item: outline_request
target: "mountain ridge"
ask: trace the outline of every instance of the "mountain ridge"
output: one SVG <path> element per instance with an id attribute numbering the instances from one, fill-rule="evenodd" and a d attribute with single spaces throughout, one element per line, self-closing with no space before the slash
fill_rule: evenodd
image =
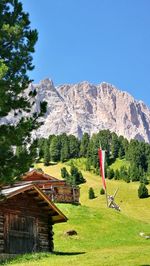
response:
<path id="1" fill-rule="evenodd" d="M 150 143 L 150 109 L 141 101 L 135 100 L 133 96 L 126 92 L 119 90 L 113 85 L 107 82 L 103 82 L 97 85 L 85 81 L 73 84 L 63 84 L 58 86 L 54 86 L 53 81 L 48 79 L 44 79 L 38 84 L 30 84 L 25 94 L 28 95 L 30 91 L 36 90 L 35 103 L 31 99 L 32 109 L 32 113 L 40 111 L 40 102 L 45 101 L 47 102 L 47 113 L 39 120 L 43 122 L 43 124 L 37 131 L 33 133 L 34 137 L 47 137 L 52 134 L 57 134 L 65 133 L 74 135 L 80 139 L 85 131 L 90 135 L 104 129 L 109 129 L 109 130 L 125 137 L 129 140 L 133 138 Z M 15 124 L 18 118 L 16 118 L 9 114 L 7 118 L 3 119 L 7 123 L 10 121 Z"/>

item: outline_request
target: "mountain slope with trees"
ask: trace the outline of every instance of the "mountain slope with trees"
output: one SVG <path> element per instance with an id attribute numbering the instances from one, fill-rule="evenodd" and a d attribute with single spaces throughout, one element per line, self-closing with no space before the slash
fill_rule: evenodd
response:
<path id="1" fill-rule="evenodd" d="M 86 158 L 85 167 L 87 171 L 91 171 L 99 175 L 99 168 L 98 149 L 101 145 L 106 152 L 106 162 L 105 164 L 106 176 L 109 179 L 116 179 L 114 180 L 122 179 L 128 183 L 131 181 L 140 181 L 141 183 L 148 184 L 150 175 L 150 146 L 148 143 L 140 142 L 137 140 L 133 140 L 129 141 L 123 137 L 119 135 L 118 137 L 116 133 L 112 133 L 108 130 L 103 130 L 96 134 L 91 137 L 85 132 L 81 140 L 79 140 L 74 136 L 70 135 L 68 136 L 64 133 L 58 136 L 52 135 L 47 139 L 42 138 L 42 139 L 37 140 L 37 144 L 39 152 L 39 160 L 43 159 L 46 166 L 52 161 L 57 162 L 65 162 L 71 159 L 79 158 L 83 157 Z M 120 160 L 120 164 L 116 168 L 118 160 Z"/>

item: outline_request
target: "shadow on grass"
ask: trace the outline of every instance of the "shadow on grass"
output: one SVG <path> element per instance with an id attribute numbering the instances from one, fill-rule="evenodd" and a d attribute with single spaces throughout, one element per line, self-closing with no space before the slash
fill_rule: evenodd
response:
<path id="1" fill-rule="evenodd" d="M 53 254 L 63 256 L 68 256 L 81 255 L 87 253 L 85 252 L 66 252 L 54 251 Z"/>
<path id="2" fill-rule="evenodd" d="M 141 264 L 143 265 L 139 265 L 142 266 L 150 266 L 150 264 Z"/>
<path id="3" fill-rule="evenodd" d="M 2 259 L 1 257 L 0 260 L 0 265 L 9 265 L 15 263 L 20 263 L 20 266 L 22 262 L 25 262 L 38 260 L 46 258 L 48 258 L 53 255 L 66 256 L 75 256 L 85 254 L 85 252 L 67 252 L 55 251 L 53 252 L 44 252 L 24 254 L 19 254 L 12 257 L 6 257 Z"/>

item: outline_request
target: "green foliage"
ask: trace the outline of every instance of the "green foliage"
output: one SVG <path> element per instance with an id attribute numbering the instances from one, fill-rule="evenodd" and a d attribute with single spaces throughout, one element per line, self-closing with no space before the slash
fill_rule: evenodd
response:
<path id="1" fill-rule="evenodd" d="M 2 0 L 0 3 L 0 118 L 4 118 L 9 112 L 14 113 L 14 116 L 23 111 L 26 112 L 30 112 L 31 107 L 29 101 L 25 95 L 24 97 L 24 91 L 28 86 L 31 81 L 27 74 L 30 71 L 35 67 L 32 64 L 32 54 L 34 51 L 34 47 L 38 37 L 37 31 L 30 28 L 29 14 L 23 11 L 22 4 L 19 0 L 11 1 L 13 0 Z M 14 126 L 10 125 L 0 125 L 0 183 L 8 183 L 13 181 L 14 177 L 17 177 L 25 171 L 29 170 L 30 162 L 34 162 L 36 154 L 30 147 L 29 149 L 31 131 L 39 126 L 37 119 L 42 114 L 34 114 L 34 117 L 30 116 L 30 118 L 23 117 L 18 124 Z M 17 152 L 17 156 L 14 151 L 18 147 L 23 147 L 24 151 Z M 33 94 L 30 98 L 34 98 Z"/>
<path id="2" fill-rule="evenodd" d="M 148 154 L 147 159 L 147 174 L 150 175 L 150 156 Z"/>
<path id="3" fill-rule="evenodd" d="M 148 196 L 148 190 L 145 185 L 146 184 L 141 183 L 138 189 L 138 197 L 141 198 L 147 198 Z"/>
<path id="4" fill-rule="evenodd" d="M 146 156 L 147 157 L 145 152 L 146 144 L 142 142 L 138 142 L 137 140 L 131 140 L 129 146 L 128 145 L 128 150 L 126 156 L 127 159 L 130 160 L 132 166 L 133 165 L 137 167 L 141 167 L 144 171 L 147 171 L 147 160 Z"/>
<path id="5" fill-rule="evenodd" d="M 140 181 L 140 183 L 142 183 L 146 185 L 150 184 L 149 183 L 149 182 L 146 175 L 144 174 L 145 175 L 141 176 Z"/>
<path id="6" fill-rule="evenodd" d="M 61 149 L 60 156 L 60 160 L 63 162 L 69 159 L 70 155 L 69 157 L 69 143 L 67 135 L 65 133 L 60 136 Z"/>
<path id="7" fill-rule="evenodd" d="M 66 168 L 67 167 L 63 167 L 61 170 L 61 177 L 65 179 L 68 184 L 73 185 L 79 185 L 86 182 L 85 181 L 85 180 L 81 172 L 82 171 L 79 171 L 77 167 L 73 165 L 75 164 L 71 163 L 70 173 L 69 174 Z"/>
<path id="8" fill-rule="evenodd" d="M 79 171 L 77 167 L 72 164 L 71 167 L 70 171 L 72 179 L 75 184 L 75 185 L 79 185 L 80 184 L 85 183 L 85 180 L 81 172 L 82 171 Z"/>
<path id="9" fill-rule="evenodd" d="M 89 137 L 88 133 L 84 133 L 81 140 L 80 149 L 80 156 L 82 157 L 86 157 L 87 156 L 87 152 L 90 138 Z"/>
<path id="10" fill-rule="evenodd" d="M 91 170 L 91 166 L 90 161 L 88 158 L 86 161 L 86 171 L 90 171 Z"/>
<path id="11" fill-rule="evenodd" d="M 90 187 L 88 192 L 89 198 L 90 199 L 94 199 L 95 197 L 94 189 L 91 187 Z"/>
<path id="12" fill-rule="evenodd" d="M 119 151 L 120 147 L 120 145 L 118 137 L 116 133 L 112 133 L 111 148 L 111 153 L 113 157 L 113 158 L 117 158 L 118 156 Z"/>
<path id="13" fill-rule="evenodd" d="M 101 188 L 100 191 L 100 195 L 104 195 L 105 193 L 105 192 L 104 188 Z"/>
<path id="14" fill-rule="evenodd" d="M 121 160 L 123 158 L 125 154 L 124 151 L 123 147 L 124 146 L 120 145 L 118 153 L 118 156 Z"/>
<path id="15" fill-rule="evenodd" d="M 130 178 L 132 182 L 139 181 L 141 177 L 141 173 L 140 173 L 139 169 L 136 164 L 132 164 L 130 168 Z"/>
<path id="16" fill-rule="evenodd" d="M 130 183 L 130 177 L 127 173 L 126 177 L 125 175 L 124 178 L 123 178 L 126 183 Z"/>
<path id="17" fill-rule="evenodd" d="M 52 155 L 51 160 L 60 161 L 64 162 L 72 158 L 77 158 L 83 153 L 80 151 L 84 151 L 84 157 L 87 153 L 85 160 L 84 166 L 82 169 L 87 171 L 91 171 L 97 175 L 99 175 L 99 166 L 98 149 L 101 143 L 103 149 L 106 151 L 105 170 L 106 176 L 110 179 L 114 178 L 116 180 L 121 179 L 128 183 L 131 181 L 139 181 L 147 184 L 148 182 L 147 178 L 144 177 L 145 175 L 150 176 L 150 145 L 146 143 L 140 142 L 136 140 L 131 140 L 130 142 L 122 136 L 118 136 L 114 133 L 112 133 L 108 130 L 103 130 L 96 134 L 94 134 L 90 139 L 87 133 L 84 134 L 80 145 L 80 141 L 75 137 L 71 135 L 62 134 L 59 136 L 51 136 L 49 141 L 50 145 L 50 153 L 52 150 Z M 43 141 L 41 138 L 41 142 L 38 140 L 39 146 L 39 156 L 43 153 L 43 149 L 42 145 Z M 72 182 L 76 182 L 72 176 Z"/>
<path id="18" fill-rule="evenodd" d="M 8 67 L 4 64 L 2 59 L 0 59 L 0 79 L 2 79 L 4 77 L 8 70 Z"/>
<path id="19" fill-rule="evenodd" d="M 69 158 L 78 158 L 79 156 L 80 142 L 75 136 L 71 135 L 68 136 L 69 146 Z"/>
<path id="20" fill-rule="evenodd" d="M 50 155 L 49 144 L 48 140 L 45 140 L 44 143 L 44 165 L 47 166 L 49 165 L 50 159 Z"/>
<path id="21" fill-rule="evenodd" d="M 46 141 L 48 141 L 46 139 L 42 138 L 37 140 L 37 144 L 39 151 L 39 159 L 43 158 L 44 156 L 45 142 Z"/>
<path id="22" fill-rule="evenodd" d="M 58 136 L 54 136 L 51 141 L 50 146 L 50 152 L 51 160 L 55 162 L 61 161 L 60 160 L 60 143 L 59 138 Z"/>
<path id="23" fill-rule="evenodd" d="M 46 113 L 47 107 L 47 102 L 45 101 L 41 102 L 40 103 L 40 116 L 44 115 Z M 36 96 L 36 91 L 34 90 L 32 95 L 35 96 Z"/>
<path id="24" fill-rule="evenodd" d="M 107 175 L 108 179 L 110 179 L 114 178 L 114 176 L 115 174 L 113 169 L 111 168 L 107 168 Z"/>
<path id="25" fill-rule="evenodd" d="M 114 173 L 114 178 L 115 180 L 119 180 L 120 178 L 120 173 L 118 169 L 116 169 Z"/>
<path id="26" fill-rule="evenodd" d="M 68 180 L 69 176 L 69 174 L 66 168 L 67 167 L 63 167 L 61 170 L 61 177 L 64 179 Z"/>
<path id="27" fill-rule="evenodd" d="M 22 5 L 19 0 L 14 1 L 8 0 L 6 1 L 1 1 L 0 6 L 1 21 L 0 26 L 0 42 L 1 52 L 0 56 L 1 64 L 1 68 L 5 69 L 2 76 L 3 76 L 0 82 L 1 91 L 0 89 L 0 100 L 1 98 L 0 107 L 1 105 L 0 114 L 3 116 L 8 114 L 8 112 L 19 107 L 25 107 L 29 106 L 25 98 L 19 97 L 19 93 L 21 93 L 29 85 L 30 81 L 26 73 L 28 71 L 33 70 L 34 66 L 32 64 L 32 57 L 31 55 L 34 51 L 34 46 L 37 40 L 37 30 L 30 30 L 30 24 L 29 17 L 28 13 L 23 12 Z"/>
<path id="28" fill-rule="evenodd" d="M 119 175 L 120 177 L 121 180 L 122 178 L 125 182 L 129 183 L 130 181 L 130 176 L 128 175 L 128 171 L 126 167 L 125 166 L 121 166 Z"/>

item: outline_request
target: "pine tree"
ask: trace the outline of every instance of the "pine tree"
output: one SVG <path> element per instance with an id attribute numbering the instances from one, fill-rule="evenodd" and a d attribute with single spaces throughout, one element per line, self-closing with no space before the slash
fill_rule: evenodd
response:
<path id="1" fill-rule="evenodd" d="M 37 30 L 30 30 L 30 24 L 29 15 L 23 11 L 22 5 L 19 0 L 1 0 L 0 3 L 0 119 L 5 117 L 9 112 L 14 113 L 14 117 L 19 112 L 30 112 L 31 107 L 28 98 L 23 95 L 24 91 L 28 86 L 31 81 L 26 72 L 33 70 L 34 66 L 32 64 L 32 54 L 34 51 L 34 47 L 38 37 Z M 4 183 L 12 181 L 14 177 L 16 177 L 23 173 L 25 169 L 29 168 L 27 161 L 20 159 L 21 153 L 17 157 L 13 149 L 18 146 L 22 146 L 26 147 L 30 142 L 30 134 L 31 130 L 36 129 L 38 125 L 37 120 L 38 116 L 42 115 L 44 110 L 38 115 L 34 113 L 34 117 L 26 118 L 22 118 L 18 124 L 14 126 L 10 125 L 0 125 L 0 182 L 4 182 Z M 27 160 L 33 160 L 29 147 L 26 156 L 31 158 Z M 41 108 L 45 109 L 46 104 L 42 104 Z M 30 98 L 34 98 L 33 94 Z"/>
<path id="2" fill-rule="evenodd" d="M 120 173 L 118 169 L 116 169 L 114 173 L 114 178 L 115 180 L 119 180 L 120 178 Z"/>
<path id="3" fill-rule="evenodd" d="M 80 142 L 75 136 L 71 135 L 70 134 L 68 138 L 69 142 L 69 152 L 70 158 L 75 158 L 79 157 Z"/>
<path id="4" fill-rule="evenodd" d="M 70 171 L 71 175 L 71 177 L 72 177 L 75 184 L 78 185 L 86 182 L 85 181 L 85 180 L 82 174 L 78 169 L 77 167 L 72 164 L 71 167 Z"/>
<path id="5" fill-rule="evenodd" d="M 123 158 L 125 154 L 124 151 L 122 144 L 119 148 L 118 155 L 118 156 L 121 160 Z"/>
<path id="6" fill-rule="evenodd" d="M 118 137 L 116 133 L 112 133 L 112 138 L 111 147 L 111 151 L 113 158 L 117 158 L 118 157 L 120 145 Z"/>
<path id="7" fill-rule="evenodd" d="M 146 184 L 141 183 L 138 189 L 138 197 L 141 198 L 147 198 L 148 196 L 148 190 L 145 185 Z"/>
<path id="8" fill-rule="evenodd" d="M 67 167 L 63 167 L 62 169 L 61 167 L 61 177 L 64 179 L 68 180 L 69 176 L 69 174 L 66 168 Z"/>
<path id="9" fill-rule="evenodd" d="M 32 163 L 32 161 L 30 157 L 29 155 L 28 157 L 28 152 L 25 146 L 18 146 L 16 149 L 16 154 L 15 154 L 18 160 L 18 161 L 20 165 L 23 160 L 24 162 L 22 168 L 23 172 L 26 172 L 30 167 Z"/>
<path id="10" fill-rule="evenodd" d="M 37 142 L 39 143 L 37 144 L 39 151 L 39 159 L 40 159 L 44 157 L 44 153 L 45 143 L 46 139 L 42 138 L 40 140 L 39 138 Z"/>
<path id="11" fill-rule="evenodd" d="M 45 140 L 44 145 L 44 165 L 47 166 L 49 165 L 50 159 L 50 153 L 49 144 L 48 140 Z"/>
<path id="12" fill-rule="evenodd" d="M 88 192 L 89 196 L 89 199 L 94 199 L 95 197 L 94 189 L 91 187 L 90 187 Z"/>
<path id="13" fill-rule="evenodd" d="M 140 183 L 144 183 L 142 184 L 148 185 L 149 183 L 149 182 L 145 173 L 140 177 Z"/>
<path id="14" fill-rule="evenodd" d="M 87 151 L 89 143 L 89 137 L 88 133 L 84 133 L 81 140 L 80 149 L 80 156 L 82 157 L 86 157 L 87 155 Z"/>
<path id="15" fill-rule="evenodd" d="M 100 195 L 104 195 L 105 193 L 105 192 L 104 188 L 101 188 L 100 191 Z"/>
<path id="16" fill-rule="evenodd" d="M 130 180 L 131 178 L 132 182 L 139 181 L 141 177 L 141 172 L 140 174 L 139 168 L 136 164 L 132 164 L 130 168 Z"/>
<path id="17" fill-rule="evenodd" d="M 150 175 L 150 156 L 148 156 L 147 161 L 147 173 L 149 177 Z"/>
<path id="18" fill-rule="evenodd" d="M 61 148 L 59 136 L 55 136 L 51 139 L 50 148 L 50 153 L 51 161 L 57 162 L 60 161 L 60 146 Z"/>
<path id="19" fill-rule="evenodd" d="M 88 158 L 86 161 L 86 171 L 90 171 L 91 167 L 90 160 Z"/>
<path id="20" fill-rule="evenodd" d="M 61 147 L 60 160 L 63 162 L 69 159 L 70 155 L 69 154 L 69 144 L 68 137 L 65 133 L 60 136 Z"/>
<path id="21" fill-rule="evenodd" d="M 107 168 L 107 175 L 108 179 L 112 179 L 113 178 L 115 174 L 114 175 L 114 170 L 111 168 Z"/>

